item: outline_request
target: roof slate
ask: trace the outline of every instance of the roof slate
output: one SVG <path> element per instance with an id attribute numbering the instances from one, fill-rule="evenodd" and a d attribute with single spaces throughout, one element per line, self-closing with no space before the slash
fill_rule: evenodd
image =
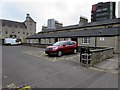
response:
<path id="1" fill-rule="evenodd" d="M 54 32 L 53 31 L 66 30 L 76 29 L 81 28 L 87 27 L 98 26 L 111 24 L 116 23 L 120 23 L 120 18 L 114 18 L 116 19 L 111 19 L 105 20 L 94 22 L 86 23 L 82 25 L 77 24 L 75 25 L 65 26 L 54 30 L 50 30 L 46 31 L 48 30 L 44 31 L 42 32 L 52 32 L 50 31 Z"/>
<path id="2" fill-rule="evenodd" d="M 107 36 L 111 36 L 120 35 L 120 31 L 119 33 L 120 29 L 120 26 L 119 28 L 107 28 L 101 29 L 103 28 L 99 29 L 87 29 L 74 31 L 64 32 L 60 32 L 46 33 L 47 34 L 41 33 L 37 34 L 27 37 L 27 39 L 31 39 L 46 38 L 56 38 L 54 37 L 60 38 L 75 37 L 92 37 Z"/>
<path id="3" fill-rule="evenodd" d="M 7 20 L 1 20 L 2 22 L 3 27 L 4 25 L 17 27 L 26 28 L 26 24 L 25 26 L 24 22 L 19 22 Z"/>

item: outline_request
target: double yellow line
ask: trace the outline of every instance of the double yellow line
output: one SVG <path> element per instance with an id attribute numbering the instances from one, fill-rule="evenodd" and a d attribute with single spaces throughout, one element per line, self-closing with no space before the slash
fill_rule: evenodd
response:
<path id="1" fill-rule="evenodd" d="M 16 89 L 19 90 L 32 90 L 31 86 L 27 85 L 29 86 L 24 86 L 20 88 Z"/>

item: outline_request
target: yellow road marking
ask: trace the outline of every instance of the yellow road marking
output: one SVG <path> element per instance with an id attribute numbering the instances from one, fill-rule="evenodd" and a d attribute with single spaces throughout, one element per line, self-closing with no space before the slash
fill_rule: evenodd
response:
<path id="1" fill-rule="evenodd" d="M 29 86 L 24 86 L 16 90 L 32 90 L 31 86 L 27 85 Z"/>

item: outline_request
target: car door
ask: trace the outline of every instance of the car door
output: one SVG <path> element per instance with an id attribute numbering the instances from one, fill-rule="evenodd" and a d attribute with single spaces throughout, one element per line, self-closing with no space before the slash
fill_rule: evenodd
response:
<path id="1" fill-rule="evenodd" d="M 67 53 L 71 52 L 71 49 L 70 42 L 66 42 L 65 45 L 65 52 Z"/>
<path id="2" fill-rule="evenodd" d="M 75 46 L 75 42 L 71 41 L 70 44 L 69 49 L 70 47 L 70 52 L 74 52 L 73 51 L 75 47 L 73 46 Z"/>
<path id="3" fill-rule="evenodd" d="M 76 48 L 77 47 L 76 44 L 77 46 L 76 42 L 72 41 L 70 43 L 72 49 Z"/>

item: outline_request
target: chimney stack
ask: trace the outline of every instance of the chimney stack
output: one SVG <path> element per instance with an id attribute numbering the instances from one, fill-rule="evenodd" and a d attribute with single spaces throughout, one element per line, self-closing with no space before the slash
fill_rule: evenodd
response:
<path id="1" fill-rule="evenodd" d="M 86 17 L 80 16 L 79 26 L 80 24 L 80 26 L 86 23 L 88 23 L 88 19 Z"/>

